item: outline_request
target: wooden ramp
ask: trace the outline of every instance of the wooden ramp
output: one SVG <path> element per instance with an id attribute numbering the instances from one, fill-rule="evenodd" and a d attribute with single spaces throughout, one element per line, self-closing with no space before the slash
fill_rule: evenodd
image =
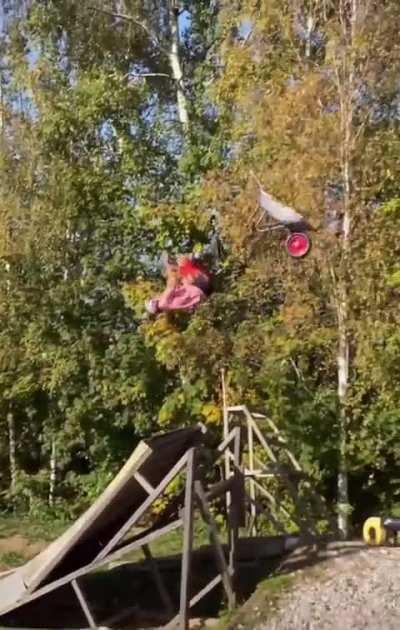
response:
<path id="1" fill-rule="evenodd" d="M 41 553 L 19 569 L 0 575 L 0 623 L 2 616 L 16 609 L 64 584 L 70 583 L 83 607 L 85 603 L 77 581 L 78 577 L 109 561 L 111 553 L 125 548 L 124 539 L 126 534 L 168 484 L 179 472 L 185 463 L 182 459 L 189 450 L 201 442 L 203 430 L 202 425 L 175 431 L 140 442 L 136 449 L 118 474 L 92 506 L 60 537 L 51 544 Z"/>
<path id="2" fill-rule="evenodd" d="M 66 628 L 66 615 L 78 612 L 79 628 L 118 627 L 121 615 L 131 615 L 133 609 L 105 610 L 101 604 L 111 596 L 108 587 L 102 591 L 98 579 L 103 574 L 109 580 L 112 562 L 133 551 L 142 550 L 151 579 L 150 598 L 154 609 L 153 592 L 158 594 L 159 603 L 157 610 L 171 629 L 188 630 L 191 611 L 216 588 L 222 592 L 229 610 L 235 607 L 238 578 L 244 560 L 251 563 L 263 544 L 268 557 L 284 555 L 305 539 L 314 538 L 322 520 L 329 526 L 331 515 L 273 422 L 264 416 L 250 412 L 245 406 L 230 407 L 224 406 L 224 439 L 216 449 L 206 449 L 203 425 L 178 430 L 141 442 L 120 472 L 93 505 L 57 540 L 35 558 L 17 570 L 0 575 L 0 627 L 27 627 L 44 612 L 50 622 L 45 627 Z M 160 573 L 160 565 L 152 556 L 150 545 L 157 539 L 177 529 L 181 530 L 182 543 L 179 572 L 180 592 L 170 592 L 172 584 Z M 203 584 L 194 578 L 196 545 L 194 523 L 200 517 L 211 540 L 215 564 Z M 129 601 L 137 608 L 143 597 L 143 579 L 134 595 L 130 583 L 118 583 L 118 589 L 127 586 Z M 214 517 L 214 508 L 225 518 L 227 540 L 224 546 L 221 541 L 219 528 Z M 264 519 L 279 535 L 263 540 L 254 536 L 262 531 Z M 165 506 L 161 513 L 151 509 L 160 498 Z M 253 537 L 247 541 L 242 538 L 243 530 Z M 171 482 L 177 479 L 174 493 L 170 494 Z M 288 513 L 288 501 L 292 501 L 293 509 Z M 288 522 L 292 536 L 285 530 Z"/>

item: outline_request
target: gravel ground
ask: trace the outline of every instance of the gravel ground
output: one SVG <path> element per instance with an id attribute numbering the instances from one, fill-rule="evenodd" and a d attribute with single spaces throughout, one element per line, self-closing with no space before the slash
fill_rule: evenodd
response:
<path id="1" fill-rule="evenodd" d="M 321 564 L 315 563 L 313 569 L 296 570 L 296 580 L 293 588 L 279 599 L 276 613 L 269 613 L 267 621 L 254 620 L 254 630 L 400 630 L 400 547 L 366 549 L 362 547 L 344 550 L 342 546 L 340 550 L 331 550 L 326 556 L 330 560 Z"/>

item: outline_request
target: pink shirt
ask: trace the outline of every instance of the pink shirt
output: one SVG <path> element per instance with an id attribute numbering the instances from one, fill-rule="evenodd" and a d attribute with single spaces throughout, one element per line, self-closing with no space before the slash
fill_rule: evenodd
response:
<path id="1" fill-rule="evenodd" d="M 177 286 L 164 292 L 160 297 L 158 301 L 158 308 L 163 311 L 186 310 L 190 310 L 200 304 L 206 297 L 203 291 L 198 287 L 189 283 L 188 285 Z"/>

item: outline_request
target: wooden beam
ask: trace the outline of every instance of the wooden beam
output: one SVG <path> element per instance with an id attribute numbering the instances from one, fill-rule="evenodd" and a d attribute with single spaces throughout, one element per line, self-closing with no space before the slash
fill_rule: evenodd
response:
<path id="1" fill-rule="evenodd" d="M 252 532 L 255 524 L 255 518 L 253 514 L 251 514 L 249 520 L 247 530 L 247 534 L 248 536 L 252 536 Z M 250 505 L 252 505 L 252 502 L 250 502 Z"/>
<path id="2" fill-rule="evenodd" d="M 188 456 L 188 452 L 186 452 L 142 504 L 125 523 L 96 557 L 97 561 L 108 555 L 129 530 L 147 510 L 183 468 L 187 462 Z"/>
<path id="3" fill-rule="evenodd" d="M 232 578 L 234 593 L 236 589 L 237 571 L 237 553 L 239 534 L 239 525 L 245 525 L 245 492 L 244 479 L 241 467 L 241 426 L 235 428 L 234 448 L 233 450 L 235 471 L 234 474 L 234 484 L 230 492 L 231 498 L 231 503 L 229 515 L 229 567 Z"/>
<path id="4" fill-rule="evenodd" d="M 239 526 L 246 526 L 245 493 L 244 478 L 240 470 L 235 470 L 234 477 L 234 484 L 231 493 L 232 500 L 229 515 L 228 531 L 229 535 L 229 568 L 232 579 L 234 592 L 237 579 L 237 558 L 239 535 Z"/>
<path id="5" fill-rule="evenodd" d="M 230 452 L 227 448 L 231 441 L 234 437 L 234 433 L 229 431 L 229 409 L 227 405 L 227 396 L 225 378 L 225 371 L 223 368 L 221 374 L 223 407 L 223 431 L 224 441 L 218 448 L 218 452 L 224 453 L 224 468 L 225 480 L 228 480 L 231 476 L 230 456 Z M 229 493 L 226 493 L 225 500 L 226 514 L 229 515 L 230 504 L 231 498 Z"/>
<path id="6" fill-rule="evenodd" d="M 275 424 L 270 418 L 266 418 L 267 422 L 274 432 L 283 446 L 287 443 L 285 438 L 281 434 L 278 428 Z M 287 447 L 283 449 L 286 453 L 294 468 L 298 471 L 302 471 L 302 467 L 300 465 L 298 461 L 290 450 Z"/>
<path id="7" fill-rule="evenodd" d="M 279 510 L 293 523 L 297 526 L 301 528 L 301 525 L 283 506 L 279 505 L 273 495 L 260 484 L 256 480 L 255 483 L 261 494 L 265 496 L 273 507 L 275 509 Z"/>
<path id="8" fill-rule="evenodd" d="M 257 534 L 257 521 L 256 496 L 256 492 L 255 488 L 254 479 L 250 479 L 250 496 L 251 500 L 250 507 L 250 519 L 252 524 L 250 531 L 251 535 L 256 536 Z M 248 443 L 249 459 L 249 465 L 250 473 L 254 474 L 255 471 L 254 466 L 254 449 L 253 428 L 248 416 L 246 416 L 247 432 Z"/>
<path id="9" fill-rule="evenodd" d="M 193 447 L 188 454 L 186 471 L 185 499 L 183 520 L 184 524 L 183 545 L 181 567 L 180 609 L 179 618 L 179 626 L 180 630 L 189 630 L 190 602 L 191 574 L 191 564 L 193 548 L 194 510 L 194 494 L 196 455 L 196 451 Z"/>
<path id="10" fill-rule="evenodd" d="M 96 629 L 98 627 L 90 610 L 83 593 L 76 579 L 71 582 L 71 584 L 73 589 L 83 611 L 87 621 L 89 624 L 90 628 Z"/>
<path id="11" fill-rule="evenodd" d="M 222 576 L 219 574 L 214 578 L 194 596 L 192 598 L 190 601 L 190 607 L 194 607 L 198 602 L 210 592 L 219 584 L 222 582 Z"/>
<path id="12" fill-rule="evenodd" d="M 257 424 L 251 416 L 251 415 L 247 410 L 247 416 L 252 428 L 258 439 L 260 443 L 263 447 L 267 453 L 270 459 L 275 463 L 277 462 L 277 458 L 269 446 L 265 438 L 259 428 Z"/>
<path id="13" fill-rule="evenodd" d="M 256 508 L 261 507 L 263 508 L 263 513 L 265 513 L 266 508 L 268 511 L 268 517 L 276 528 L 279 533 L 283 534 L 287 533 L 285 529 L 279 519 L 277 515 L 273 504 L 271 502 L 269 508 L 264 507 L 259 505 L 260 502 L 256 498 Z M 250 518 L 250 520 L 248 529 L 248 533 L 250 536 L 252 523 Z M 251 497 L 246 491 L 246 496 L 251 503 Z M 293 520 L 290 516 L 290 520 L 294 521 Z"/>
<path id="14" fill-rule="evenodd" d="M 126 621 L 128 622 L 130 618 L 134 616 L 139 610 L 139 606 L 137 604 L 116 613 L 112 616 L 106 619 L 101 627 L 102 630 L 109 630 L 115 626 L 119 627 L 122 625 L 121 622 Z"/>
<path id="15" fill-rule="evenodd" d="M 238 426 L 233 429 L 234 433 L 234 443 L 233 450 L 234 462 L 236 469 L 239 469 L 241 464 L 241 428 L 242 427 Z"/>
<path id="16" fill-rule="evenodd" d="M 100 560 L 96 560 L 81 568 L 39 589 L 35 592 L 22 600 L 16 605 L 12 605 L 8 608 L 2 611 L 2 614 L 12 611 L 53 591 L 73 581 L 73 580 L 88 574 L 96 569 L 113 561 L 128 553 L 141 548 L 144 544 L 149 543 L 169 532 L 182 526 L 184 520 L 180 518 L 160 529 L 152 532 L 137 540 L 122 547 Z"/>
<path id="17" fill-rule="evenodd" d="M 139 471 L 136 471 L 133 476 L 134 476 L 135 480 L 141 485 L 146 492 L 150 495 L 154 492 L 154 488 Z"/>
<path id="18" fill-rule="evenodd" d="M 232 475 L 229 479 L 225 480 L 225 479 L 212 485 L 209 489 L 206 494 L 207 500 L 210 501 L 219 496 L 231 490 L 233 486 L 234 482 L 234 478 Z"/>
<path id="19" fill-rule="evenodd" d="M 232 584 L 231 577 L 225 557 L 223 549 L 219 540 L 218 529 L 213 517 L 210 511 L 205 493 L 202 485 L 200 481 L 195 481 L 195 490 L 198 501 L 199 508 L 204 521 L 208 525 L 213 542 L 217 562 L 221 575 L 223 584 L 228 600 L 228 606 L 231 610 L 235 605 L 235 595 Z"/>
<path id="20" fill-rule="evenodd" d="M 152 574 L 163 604 L 168 615 L 172 615 L 174 610 L 173 604 L 171 598 L 163 580 L 161 572 L 159 570 L 157 562 L 153 558 L 149 545 L 145 543 L 142 547 L 143 552 L 147 562 L 150 570 Z"/>
<path id="21" fill-rule="evenodd" d="M 219 453 L 223 453 L 228 447 L 234 441 L 236 433 L 235 431 L 237 427 L 236 427 L 231 430 L 223 441 L 218 447 L 217 449 Z"/>
<path id="22" fill-rule="evenodd" d="M 194 607 L 202 599 L 217 586 L 222 582 L 222 578 L 220 574 L 219 574 L 214 578 L 195 595 L 191 598 L 190 603 L 190 608 Z M 164 630 L 172 629 L 176 629 L 179 622 L 179 613 L 165 626 L 164 625 Z"/>
<path id="23" fill-rule="evenodd" d="M 290 517 L 293 522 L 296 523 L 302 533 L 316 535 L 315 529 L 310 519 L 307 515 L 308 509 L 304 502 L 300 497 L 298 489 L 289 476 L 282 475 L 281 479 L 296 508 L 296 512 L 298 516 L 298 520 L 292 516 Z M 257 484 L 258 489 L 262 487 L 260 484 Z M 263 493 L 266 494 L 265 488 Z"/>

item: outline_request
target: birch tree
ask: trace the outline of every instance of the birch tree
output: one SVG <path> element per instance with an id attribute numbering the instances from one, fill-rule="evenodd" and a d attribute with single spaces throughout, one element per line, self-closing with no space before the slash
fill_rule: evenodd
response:
<path id="1" fill-rule="evenodd" d="M 330 313 L 336 343 L 326 347 L 326 359 L 336 380 L 337 404 L 337 446 L 338 456 L 337 493 L 338 527 L 345 538 L 349 532 L 349 479 L 357 430 L 354 418 L 352 386 L 358 383 L 353 358 L 357 352 L 358 302 L 362 293 L 362 282 L 356 287 L 353 281 L 358 266 L 361 244 L 366 242 L 379 212 L 378 207 L 393 191 L 378 159 L 371 154 L 371 146 L 378 147 L 390 127 L 395 130 L 397 123 L 392 108 L 398 97 L 395 75 L 399 68 L 398 50 L 389 43 L 395 40 L 394 23 L 399 17 L 399 9 L 394 2 L 375 3 L 362 0 L 340 0 L 336 2 L 257 3 L 244 2 L 235 14 L 226 4 L 223 20 L 227 35 L 223 56 L 225 71 L 217 86 L 216 96 L 231 128 L 229 138 L 236 159 L 231 162 L 232 188 L 241 177 L 242 192 L 229 199 L 230 188 L 227 179 L 216 197 L 224 209 L 225 232 L 251 266 L 255 257 L 276 272 L 270 276 L 272 283 L 279 277 L 282 294 L 278 298 L 280 318 L 298 311 L 299 324 L 312 302 L 314 313 Z M 316 229 L 313 252 L 309 258 L 295 266 L 276 250 L 277 239 L 261 240 L 250 258 L 245 238 L 255 229 L 250 219 L 257 192 L 249 185 L 249 171 L 255 170 L 264 187 L 276 197 L 304 212 Z M 232 37 L 232 32 L 240 33 L 245 22 L 252 24 L 252 38 Z M 394 158 L 388 171 L 398 171 Z M 313 325 L 319 327 L 317 314 Z"/>
<path id="2" fill-rule="evenodd" d="M 6 95 L 7 113 L 13 112 L 12 126 L 7 129 L 0 153 L 1 238 L 0 243 L 0 337 L 3 345 L 0 360 L 0 399 L 5 437 L 9 436 L 2 455 L 14 479 L 14 453 L 21 472 L 21 483 L 32 486 L 45 505 L 59 500 L 69 474 L 84 459 L 84 470 L 119 463 L 132 450 L 139 436 L 154 431 L 167 380 L 165 371 L 137 332 L 139 321 L 125 306 L 120 284 L 146 272 L 155 276 L 155 261 L 165 242 L 186 243 L 193 225 L 176 215 L 165 218 L 165 228 L 147 219 L 161 217 L 160 201 L 182 195 L 182 180 L 177 169 L 182 147 L 182 125 L 176 117 L 176 83 L 172 76 L 169 53 L 178 55 L 178 13 L 166 2 L 156 15 L 141 15 L 139 3 L 126 7 L 102 3 L 103 11 L 90 11 L 82 3 L 30 2 L 29 12 L 11 17 L 5 42 L 10 89 Z M 145 28 L 108 13 L 137 10 Z M 157 40 L 164 41 L 162 53 L 149 34 L 150 26 L 157 27 Z M 12 407 L 17 431 L 6 415 Z M 175 21 L 175 36 L 169 32 L 172 16 Z M 4 271 L 10 262 L 10 274 Z"/>
<path id="3" fill-rule="evenodd" d="M 157 58 L 161 58 L 161 67 L 167 63 L 170 72 L 160 71 L 156 68 L 137 67 L 129 73 L 133 78 L 144 79 L 153 77 L 162 77 L 173 84 L 176 97 L 176 107 L 179 121 L 184 134 L 189 133 L 189 104 L 185 89 L 183 65 L 181 57 L 179 17 L 183 10 L 181 4 L 176 0 L 164 0 L 157 2 L 150 0 L 138 3 L 127 0 L 119 0 L 115 2 L 111 2 L 108 7 L 101 3 L 97 5 L 93 3 L 89 9 L 109 17 L 111 28 L 113 23 L 124 23 L 133 30 L 133 36 L 137 33 L 147 39 Z M 149 57 L 148 62 L 150 66 L 154 63 Z"/>
<path id="4" fill-rule="evenodd" d="M 340 455 L 338 477 L 338 528 L 344 538 L 349 536 L 349 502 L 347 456 L 347 435 L 349 428 L 349 421 L 347 407 L 347 398 L 349 386 L 350 364 L 349 319 L 349 292 L 351 246 L 352 211 L 354 180 L 352 168 L 356 150 L 355 139 L 355 111 L 357 70 L 361 71 L 356 65 L 356 40 L 359 23 L 359 0 L 340 0 L 339 11 L 340 36 L 337 48 L 333 56 L 340 111 L 340 149 L 341 179 L 343 183 L 343 207 L 340 264 L 337 275 L 333 269 L 333 275 L 338 327 L 338 352 L 337 359 L 338 381 L 338 397 L 340 405 Z M 358 73 L 359 85 L 361 77 Z"/>

